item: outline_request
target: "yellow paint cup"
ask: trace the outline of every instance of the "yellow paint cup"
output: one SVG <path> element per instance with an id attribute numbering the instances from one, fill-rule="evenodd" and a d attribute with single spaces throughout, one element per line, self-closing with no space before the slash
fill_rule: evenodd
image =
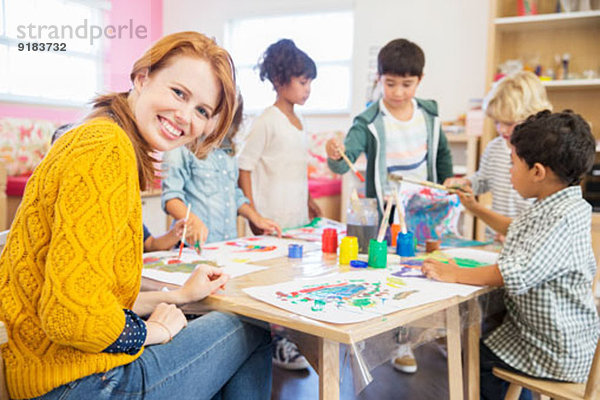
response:
<path id="1" fill-rule="evenodd" d="M 358 241 L 357 237 L 353 236 L 347 236 L 342 238 L 340 246 L 339 265 L 349 265 L 350 261 L 358 259 Z"/>

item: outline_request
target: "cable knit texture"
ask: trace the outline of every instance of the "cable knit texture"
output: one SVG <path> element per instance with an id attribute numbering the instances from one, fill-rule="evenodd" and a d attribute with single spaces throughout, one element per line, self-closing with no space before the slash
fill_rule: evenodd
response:
<path id="1" fill-rule="evenodd" d="M 133 146 L 126 133 L 115 123 L 106 119 L 95 119 L 76 128 L 58 140 L 30 178 L 0 259 L 0 318 L 7 326 L 9 341 L 2 348 L 10 397 L 17 399 L 39 396 L 63 384 L 128 363 L 139 357 L 143 350 L 134 355 L 105 353 L 101 351 L 117 339 L 124 328 L 125 320 L 123 309 L 131 309 L 139 291 L 142 265 L 142 230 L 141 203 L 136 162 Z"/>

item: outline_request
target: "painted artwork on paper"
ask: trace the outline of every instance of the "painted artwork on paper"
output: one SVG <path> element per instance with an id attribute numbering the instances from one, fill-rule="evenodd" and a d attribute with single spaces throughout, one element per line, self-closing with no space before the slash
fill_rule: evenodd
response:
<path id="1" fill-rule="evenodd" d="M 199 264 L 205 264 L 221 268 L 232 278 L 267 268 L 261 266 L 232 262 L 221 263 L 199 256 L 194 250 L 186 248 L 182 253 L 180 258 L 177 250 L 144 253 L 143 262 L 142 276 L 151 279 L 167 283 L 179 285 L 183 285 L 190 275 Z"/>
<path id="2" fill-rule="evenodd" d="M 416 238 L 418 243 L 423 244 L 426 239 L 442 239 L 446 236 L 450 236 L 459 237 L 458 228 L 458 223 L 461 211 L 461 206 L 460 201 L 457 195 L 450 195 L 445 191 L 404 182 L 400 186 L 399 195 L 405 211 L 405 219 L 408 230 L 412 232 Z"/>
<path id="3" fill-rule="evenodd" d="M 249 237 L 244 237 L 226 241 L 210 243 L 202 247 L 201 257 L 221 263 L 227 263 L 231 262 L 240 263 L 257 262 L 279 257 L 287 256 L 289 243 L 290 244 L 299 242 L 291 240 L 269 236 L 253 236 Z M 303 252 L 307 252 L 319 249 L 319 245 L 315 243 L 303 243 Z"/>
<path id="4" fill-rule="evenodd" d="M 398 268 L 393 270 L 392 275 L 397 277 L 404 278 L 410 277 L 417 278 L 425 278 L 420 269 L 424 260 L 430 258 L 446 263 L 452 260 L 460 267 L 467 268 L 474 268 L 493 264 L 497 262 L 498 253 L 476 249 L 456 248 L 410 257 L 403 257 Z"/>
<path id="5" fill-rule="evenodd" d="M 287 310 L 296 314 L 327 322 L 344 324 L 364 321 L 403 309 L 421 305 L 459 295 L 467 295 L 480 288 L 475 286 L 450 284 L 421 279 L 399 278 L 383 272 L 369 271 L 338 273 L 324 277 L 307 280 L 290 281 L 268 286 L 245 288 L 245 292 L 254 298 Z"/>
<path id="6" fill-rule="evenodd" d="M 310 223 L 302 227 L 285 229 L 283 233 L 283 237 L 297 240 L 301 240 L 315 242 L 319 242 L 321 241 L 324 229 L 331 228 L 336 229 L 338 238 L 339 240 L 346 235 L 346 224 L 337 221 L 322 217 L 318 217 L 313 219 Z"/>

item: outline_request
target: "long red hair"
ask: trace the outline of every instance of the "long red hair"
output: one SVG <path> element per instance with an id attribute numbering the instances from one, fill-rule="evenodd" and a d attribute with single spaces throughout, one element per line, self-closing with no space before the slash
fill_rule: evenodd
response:
<path id="1" fill-rule="evenodd" d="M 147 72 L 149 76 L 158 71 L 168 66 L 170 61 L 176 56 L 193 56 L 204 60 L 210 64 L 215 75 L 221 86 L 221 91 L 215 111 L 215 118 L 218 118 L 215 128 L 207 137 L 195 141 L 188 145 L 191 151 L 199 158 L 203 157 L 215 147 L 219 145 L 227 132 L 235 113 L 236 103 L 236 90 L 234 66 L 233 62 L 227 51 L 217 45 L 215 41 L 197 32 L 188 31 L 168 35 L 159 40 L 134 63 L 130 76 L 132 83 L 138 74 Z M 134 146 L 138 167 L 138 171 L 141 191 L 155 178 L 156 171 L 155 167 L 156 159 L 152 156 L 153 150 L 143 137 L 139 131 L 132 111 L 127 101 L 128 92 L 111 93 L 97 97 L 93 102 L 93 110 L 88 119 L 102 116 L 114 119 L 128 135 Z"/>

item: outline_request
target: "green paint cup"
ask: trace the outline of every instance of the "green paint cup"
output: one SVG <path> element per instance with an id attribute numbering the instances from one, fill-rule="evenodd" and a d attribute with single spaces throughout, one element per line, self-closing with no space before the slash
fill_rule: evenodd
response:
<path id="1" fill-rule="evenodd" d="M 376 268 L 387 268 L 387 241 L 385 240 L 379 243 L 376 239 L 372 239 L 369 241 L 368 256 L 368 263 L 369 267 Z"/>

